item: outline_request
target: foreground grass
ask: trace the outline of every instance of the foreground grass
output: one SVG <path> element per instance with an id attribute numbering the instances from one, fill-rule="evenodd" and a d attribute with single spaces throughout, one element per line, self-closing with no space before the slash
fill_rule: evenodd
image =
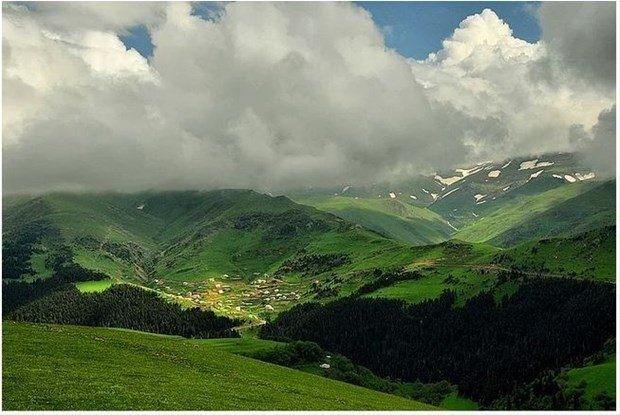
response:
<path id="1" fill-rule="evenodd" d="M 209 343 L 102 328 L 92 328 L 3 322 L 3 410 L 280 410 L 396 410 L 435 409 L 428 405 L 290 369 L 261 362 L 224 351 L 226 348 L 209 347 Z"/>

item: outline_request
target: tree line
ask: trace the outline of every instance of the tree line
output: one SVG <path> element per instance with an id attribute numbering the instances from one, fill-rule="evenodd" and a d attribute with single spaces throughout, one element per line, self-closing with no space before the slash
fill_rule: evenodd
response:
<path id="1" fill-rule="evenodd" d="M 316 342 L 324 348 L 344 355 L 380 376 L 407 381 L 438 382 L 444 380 L 457 385 L 461 393 L 487 406 L 501 397 L 515 392 L 518 388 L 535 380 L 544 370 L 556 370 L 567 364 L 576 364 L 601 349 L 605 341 L 615 335 L 615 285 L 595 282 L 555 279 L 537 279 L 524 282 L 514 294 L 497 302 L 491 293 L 480 293 L 459 307 L 455 307 L 455 293 L 445 291 L 439 298 L 412 305 L 396 300 L 349 297 L 326 304 L 306 303 L 284 312 L 261 330 L 261 337 L 279 340 L 304 340 Z"/>
<path id="2" fill-rule="evenodd" d="M 231 328 L 240 325 L 240 321 L 217 315 L 211 311 L 205 311 L 198 308 L 183 309 L 179 304 L 166 301 L 155 292 L 125 284 L 115 285 L 100 293 L 82 293 L 73 285 L 66 284 L 63 288 L 54 290 L 5 314 L 4 318 L 16 321 L 24 321 L 42 323 L 124 328 L 155 333 L 175 335 L 191 338 L 236 337 L 240 336 Z"/>

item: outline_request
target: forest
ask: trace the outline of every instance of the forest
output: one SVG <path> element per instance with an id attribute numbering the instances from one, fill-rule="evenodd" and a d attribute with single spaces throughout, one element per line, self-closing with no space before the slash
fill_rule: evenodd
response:
<path id="1" fill-rule="evenodd" d="M 491 293 L 482 293 L 470 299 L 463 306 L 455 307 L 455 294 L 446 290 L 439 298 L 412 305 L 396 300 L 349 297 L 326 304 L 308 303 L 296 306 L 280 315 L 261 329 L 261 337 L 279 340 L 303 340 L 316 342 L 324 348 L 344 355 L 357 364 L 367 367 L 379 376 L 406 381 L 437 382 L 445 380 L 458 385 L 460 393 L 486 406 L 503 396 L 515 393 L 517 389 L 534 380 L 545 370 L 556 370 L 565 365 L 578 363 L 601 349 L 606 341 L 615 335 L 615 286 L 611 284 L 572 280 L 542 279 L 527 280 L 514 294 L 497 301 Z"/>
<path id="2" fill-rule="evenodd" d="M 192 338 L 238 337 L 237 332 L 231 329 L 240 324 L 240 321 L 217 315 L 211 311 L 205 311 L 198 308 L 183 309 L 179 304 L 168 302 L 155 292 L 124 284 L 113 286 L 101 293 L 81 293 L 71 284 L 60 285 L 52 280 L 40 282 L 38 292 L 31 295 L 31 299 L 42 292 L 46 294 L 3 314 L 5 319 L 28 322 L 124 328 L 148 332 L 175 335 Z M 19 295 L 16 290 L 10 288 L 9 293 L 13 295 Z M 6 288 L 3 292 L 3 301 Z M 11 300 L 14 305 L 16 300 Z"/>

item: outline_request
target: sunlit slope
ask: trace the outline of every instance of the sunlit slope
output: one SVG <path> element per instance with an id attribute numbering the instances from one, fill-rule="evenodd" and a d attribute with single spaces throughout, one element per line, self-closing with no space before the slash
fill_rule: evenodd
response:
<path id="1" fill-rule="evenodd" d="M 394 199 L 376 198 L 363 198 L 332 196 L 314 196 L 294 198 L 297 202 L 315 207 L 318 209 L 326 211 L 352 222 L 358 224 L 394 239 L 414 245 L 421 245 L 437 243 L 449 239 L 454 230 L 440 215 L 424 207 L 417 206 Z"/>
<path id="2" fill-rule="evenodd" d="M 565 379 L 569 386 L 576 387 L 585 386 L 585 392 L 584 396 L 585 404 L 585 409 L 602 410 L 599 403 L 596 398 L 602 394 L 604 394 L 615 399 L 616 395 L 616 357 L 614 353 L 603 362 L 569 370 L 566 373 Z"/>
<path id="3" fill-rule="evenodd" d="M 539 194 L 523 196 L 515 199 L 509 204 L 491 212 L 455 234 L 455 238 L 472 242 L 485 242 L 500 246 L 511 246 L 530 239 L 537 239 L 569 235 L 609 225 L 615 224 L 615 181 L 609 181 L 582 193 L 579 185 L 565 186 L 547 191 Z"/>
<path id="4" fill-rule="evenodd" d="M 615 281 L 616 275 L 616 226 L 609 226 L 564 238 L 554 238 L 535 241 L 528 241 L 496 254 L 492 261 L 502 266 L 517 269 L 577 277 L 611 281 Z"/>
<path id="5" fill-rule="evenodd" d="M 20 324 L 5 322 L 3 326 L 3 410 L 320 410 L 407 410 L 434 409 L 428 405 L 302 372 L 235 355 L 203 343 L 163 336 L 101 328 Z"/>

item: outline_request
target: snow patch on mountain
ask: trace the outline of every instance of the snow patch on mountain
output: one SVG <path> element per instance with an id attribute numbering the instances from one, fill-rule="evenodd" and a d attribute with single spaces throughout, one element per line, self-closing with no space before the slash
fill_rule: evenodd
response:
<path id="1" fill-rule="evenodd" d="M 533 179 L 538 177 L 544 170 L 541 170 L 535 173 L 531 174 L 527 181 L 528 182 Z"/>
<path id="2" fill-rule="evenodd" d="M 448 192 L 442 196 L 442 199 L 446 197 L 456 191 L 460 189 L 460 187 L 458 187 Z"/>
<path id="3" fill-rule="evenodd" d="M 575 177 L 581 181 L 592 179 L 596 177 L 596 175 L 594 172 L 590 172 L 583 175 L 579 173 L 577 173 L 576 172 Z"/>
<path id="4" fill-rule="evenodd" d="M 478 166 L 468 169 L 460 169 L 460 168 L 455 170 L 456 172 L 461 174 L 463 178 L 474 174 L 482 170 L 483 170 L 484 167 L 479 167 Z"/>
<path id="5" fill-rule="evenodd" d="M 434 179 L 445 185 L 449 186 L 454 183 L 462 179 L 464 177 L 462 176 L 456 176 L 444 178 L 440 175 L 436 175 L 435 174 Z"/>
<path id="6" fill-rule="evenodd" d="M 555 164 L 554 162 L 538 161 L 540 159 L 535 159 L 533 160 L 525 161 L 520 164 L 519 170 L 536 169 L 534 168 L 546 167 L 551 166 Z"/>
<path id="7" fill-rule="evenodd" d="M 501 170 L 493 170 L 488 173 L 488 177 L 492 178 L 496 178 L 500 176 L 501 172 Z"/>

